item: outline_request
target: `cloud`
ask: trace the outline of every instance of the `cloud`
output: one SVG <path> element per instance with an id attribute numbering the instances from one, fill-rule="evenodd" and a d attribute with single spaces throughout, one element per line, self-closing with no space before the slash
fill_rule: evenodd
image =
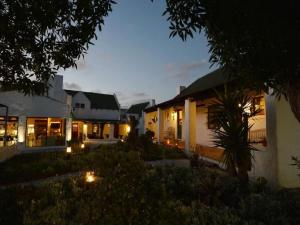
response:
<path id="1" fill-rule="evenodd" d="M 83 58 L 80 58 L 76 63 L 78 72 L 79 71 L 86 70 L 88 67 L 88 65 L 85 59 Z"/>
<path id="2" fill-rule="evenodd" d="M 64 85 L 64 89 L 76 90 L 80 90 L 78 91 L 82 90 L 81 86 L 77 84 L 72 82 L 72 83 L 65 82 Z"/>
<path id="3" fill-rule="evenodd" d="M 112 62 L 112 55 L 108 53 L 102 52 L 98 53 L 97 54 L 96 56 L 101 62 L 110 63 Z"/>
<path id="4" fill-rule="evenodd" d="M 196 61 L 189 63 L 178 65 L 171 63 L 166 64 L 166 70 L 169 76 L 170 77 L 176 79 L 183 79 L 187 78 L 191 76 L 198 70 L 202 68 L 207 65 L 207 61 L 205 60 L 199 60 L 201 61 Z"/>
<path id="5" fill-rule="evenodd" d="M 149 101 L 150 99 L 149 95 L 147 93 L 143 92 L 123 92 L 119 91 L 114 94 L 116 94 L 119 101 L 123 108 L 124 107 L 129 107 L 133 104 L 141 103 L 142 102 Z"/>

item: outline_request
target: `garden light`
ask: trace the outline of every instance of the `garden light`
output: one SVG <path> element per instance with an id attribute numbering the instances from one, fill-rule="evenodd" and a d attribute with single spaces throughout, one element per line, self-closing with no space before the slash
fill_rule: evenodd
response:
<path id="1" fill-rule="evenodd" d="M 95 182 L 96 178 L 93 171 L 88 171 L 87 173 L 86 171 L 85 180 L 88 184 L 89 183 Z"/>
<path id="2" fill-rule="evenodd" d="M 66 151 L 68 154 L 72 153 L 72 148 L 71 147 L 67 147 Z"/>
<path id="3" fill-rule="evenodd" d="M 85 148 L 85 144 L 83 142 L 80 147 L 82 148 L 80 149 L 84 149 Z"/>

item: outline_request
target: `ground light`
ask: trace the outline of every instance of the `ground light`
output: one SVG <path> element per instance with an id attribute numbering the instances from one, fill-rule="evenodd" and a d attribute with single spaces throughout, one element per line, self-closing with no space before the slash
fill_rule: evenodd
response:
<path id="1" fill-rule="evenodd" d="M 94 171 L 87 171 L 85 176 L 85 180 L 87 183 L 91 183 L 95 182 L 96 178 L 95 173 L 94 175 Z"/>
<path id="2" fill-rule="evenodd" d="M 85 148 L 85 144 L 83 142 L 80 147 L 82 148 L 80 149 L 84 149 Z"/>
<path id="3" fill-rule="evenodd" d="M 72 148 L 71 147 L 67 147 L 66 152 L 66 153 L 71 154 L 72 152 Z"/>

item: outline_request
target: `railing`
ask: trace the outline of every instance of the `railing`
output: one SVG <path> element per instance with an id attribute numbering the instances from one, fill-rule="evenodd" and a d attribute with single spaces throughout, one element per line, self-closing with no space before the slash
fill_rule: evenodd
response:
<path id="1" fill-rule="evenodd" d="M 250 142 L 255 143 L 259 143 L 267 145 L 266 144 L 266 140 L 267 138 L 266 133 L 266 129 L 259 129 L 257 130 L 253 130 L 249 132 L 249 138 Z"/>

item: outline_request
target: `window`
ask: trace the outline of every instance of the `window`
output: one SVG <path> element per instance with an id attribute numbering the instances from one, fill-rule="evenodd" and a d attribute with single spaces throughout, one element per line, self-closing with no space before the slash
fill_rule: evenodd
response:
<path id="1" fill-rule="evenodd" d="M 18 117 L 8 117 L 7 126 L 7 145 L 10 146 L 14 145 L 17 143 L 18 129 Z M 5 117 L 1 116 L 3 117 L 0 117 L 0 147 L 4 145 L 5 126 Z"/>
<path id="2" fill-rule="evenodd" d="M 27 121 L 27 125 L 26 146 L 29 147 L 33 147 L 54 146 L 61 146 L 65 145 L 65 119 L 59 118 L 28 118 Z"/>
<path id="3" fill-rule="evenodd" d="M 85 104 L 83 103 L 75 103 L 75 108 L 78 108 L 76 109 L 80 108 L 84 109 L 85 108 Z"/>
<path id="4" fill-rule="evenodd" d="M 264 115 L 265 113 L 265 106 L 264 97 L 262 96 L 257 96 L 259 97 L 255 97 L 252 99 L 251 108 L 252 112 L 256 110 L 259 110 L 259 113 L 256 115 Z"/>
<path id="5" fill-rule="evenodd" d="M 216 111 L 213 106 L 209 106 L 208 108 L 207 119 L 208 129 L 215 129 L 217 128 L 216 119 Z"/>

